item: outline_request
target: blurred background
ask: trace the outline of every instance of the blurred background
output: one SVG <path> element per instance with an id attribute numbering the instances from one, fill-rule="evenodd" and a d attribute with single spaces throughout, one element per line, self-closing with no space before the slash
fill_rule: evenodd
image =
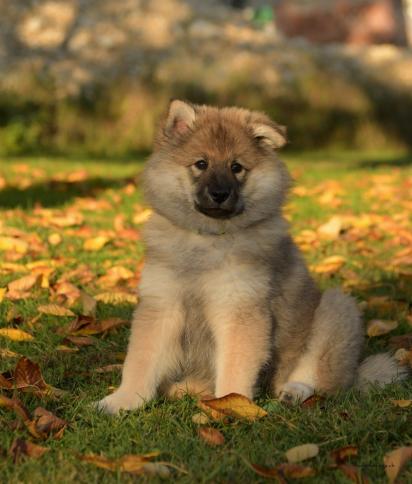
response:
<path id="1" fill-rule="evenodd" d="M 171 98 L 184 98 L 193 102 L 243 106 L 263 110 L 280 123 L 288 126 L 292 149 L 348 148 L 359 149 L 409 149 L 412 144 L 412 0 L 63 0 L 0 0 L 0 154 L 4 156 L 38 153 L 125 156 L 150 149 L 156 120 Z"/>

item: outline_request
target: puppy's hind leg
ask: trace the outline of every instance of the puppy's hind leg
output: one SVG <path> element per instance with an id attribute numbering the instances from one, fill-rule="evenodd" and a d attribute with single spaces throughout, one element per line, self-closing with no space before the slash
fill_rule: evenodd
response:
<path id="1" fill-rule="evenodd" d="M 285 383 L 275 390 L 281 401 L 288 403 L 293 403 L 307 398 L 316 391 L 331 393 L 338 390 L 350 387 L 354 382 L 363 343 L 363 331 L 359 313 L 355 300 L 336 289 L 331 289 L 324 293 L 315 312 L 312 328 L 306 348 Z"/>

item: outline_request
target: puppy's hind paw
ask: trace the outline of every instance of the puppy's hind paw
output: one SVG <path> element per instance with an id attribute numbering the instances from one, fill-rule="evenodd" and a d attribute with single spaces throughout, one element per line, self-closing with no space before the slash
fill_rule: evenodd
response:
<path id="1" fill-rule="evenodd" d="M 141 407 L 144 403 L 143 399 L 135 395 L 128 393 L 123 392 L 118 390 L 99 401 L 94 403 L 94 407 L 99 411 L 103 412 L 107 414 L 116 415 L 122 410 L 133 410 Z"/>
<path id="2" fill-rule="evenodd" d="M 279 401 L 283 403 L 288 405 L 292 405 L 305 400 L 314 394 L 314 388 L 304 383 L 298 382 L 287 382 L 282 388 L 278 395 Z"/>

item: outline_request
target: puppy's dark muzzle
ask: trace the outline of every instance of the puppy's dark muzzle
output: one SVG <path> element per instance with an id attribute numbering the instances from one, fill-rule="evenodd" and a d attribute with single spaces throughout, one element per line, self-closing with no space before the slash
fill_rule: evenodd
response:
<path id="1" fill-rule="evenodd" d="M 199 194 L 195 203 L 195 208 L 201 213 L 209 217 L 219 219 L 228 219 L 240 214 L 243 210 L 239 203 L 239 197 L 237 191 L 230 187 L 223 187 L 209 186 Z"/>

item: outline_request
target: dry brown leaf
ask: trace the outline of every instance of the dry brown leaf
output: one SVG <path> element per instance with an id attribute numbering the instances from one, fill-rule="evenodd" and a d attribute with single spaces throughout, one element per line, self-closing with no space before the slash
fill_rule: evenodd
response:
<path id="1" fill-rule="evenodd" d="M 309 477 L 316 475 L 316 470 L 309 466 L 303 466 L 298 464 L 290 463 L 283 463 L 277 467 L 280 473 L 285 477 L 291 479 L 297 479 Z"/>
<path id="2" fill-rule="evenodd" d="M 326 400 L 324 396 L 317 394 L 315 394 L 309 397 L 300 404 L 301 407 L 306 408 L 310 408 L 318 406 L 320 409 L 324 408 L 322 404 L 323 404 Z"/>
<path id="3" fill-rule="evenodd" d="M 311 268 L 315 273 L 322 274 L 331 275 L 339 271 L 346 261 L 346 257 L 338 255 L 334 255 L 324 259 L 319 263 L 315 265 L 311 266 Z"/>
<path id="4" fill-rule="evenodd" d="M 56 284 L 54 288 L 56 292 L 56 295 L 63 295 L 66 299 L 66 305 L 71 306 L 80 298 L 81 290 L 73 284 L 67 281 L 63 281 Z"/>
<path id="5" fill-rule="evenodd" d="M 98 251 L 100 250 L 109 242 L 110 238 L 106 236 L 99 236 L 92 238 L 85 240 L 85 241 L 83 245 L 83 249 L 87 251 Z"/>
<path id="6" fill-rule="evenodd" d="M 41 457 L 45 453 L 49 451 L 50 449 L 37 445 L 29 441 L 23 440 L 25 439 L 16 438 L 13 442 L 9 450 L 9 454 L 12 458 L 14 463 L 20 462 L 21 458 L 24 457 L 34 458 L 36 459 Z"/>
<path id="7" fill-rule="evenodd" d="M 336 464 L 344 463 L 349 457 L 357 456 L 358 454 L 358 449 L 356 446 L 352 445 L 348 445 L 331 451 L 331 456 L 333 460 Z"/>
<path id="8" fill-rule="evenodd" d="M 287 482 L 279 470 L 278 467 L 272 468 L 267 468 L 267 467 L 255 464 L 248 464 L 257 474 L 263 477 L 270 479 L 275 479 L 277 480 L 279 484 L 287 484 Z"/>
<path id="9" fill-rule="evenodd" d="M 267 412 L 248 398 L 242 395 L 234 393 L 232 393 L 220 398 L 208 399 L 201 400 L 198 404 L 200 408 L 208 413 L 213 419 L 222 420 L 226 416 L 249 420 L 250 421 L 254 421 L 267 415 Z"/>
<path id="10" fill-rule="evenodd" d="M 394 483 L 402 469 L 407 462 L 412 459 L 412 446 L 407 447 L 401 447 L 394 450 L 385 454 L 384 459 L 385 471 L 388 478 L 390 484 Z"/>
<path id="11" fill-rule="evenodd" d="M 57 397 L 66 393 L 66 392 L 51 386 L 46 383 L 41 373 L 39 365 L 24 356 L 17 363 L 14 373 L 14 382 L 13 380 L 14 387 L 24 392 L 32 393 L 40 397 L 48 396 L 49 397 Z"/>
<path id="12" fill-rule="evenodd" d="M 78 346 L 88 346 L 96 344 L 96 339 L 95 339 L 90 336 L 75 336 L 69 335 L 62 341 L 66 343 L 69 342 Z"/>
<path id="13" fill-rule="evenodd" d="M 200 438 L 208 444 L 212 446 L 219 446 L 224 444 L 225 440 L 225 439 L 222 433 L 218 430 L 214 428 L 210 427 L 200 427 L 198 430 L 198 434 Z"/>
<path id="14" fill-rule="evenodd" d="M 3 389 L 11 390 L 13 387 L 13 379 L 12 375 L 8 372 L 4 372 L 6 373 L 0 374 L 0 388 Z"/>
<path id="15" fill-rule="evenodd" d="M 35 275 L 31 274 L 31 275 L 24 276 L 20 278 L 9 283 L 8 286 L 9 291 L 14 292 L 24 292 L 29 290 L 33 288 L 40 280 L 39 274 Z"/>
<path id="16" fill-rule="evenodd" d="M 68 422 L 58 417 L 51 412 L 41 407 L 37 407 L 34 411 L 34 421 L 33 421 L 36 431 L 40 434 L 44 435 L 45 437 L 52 436 L 53 438 L 58 440 L 62 438 L 64 431 L 68 424 Z"/>
<path id="17" fill-rule="evenodd" d="M 22 330 L 14 328 L 0 328 L 0 336 L 1 336 L 14 341 L 29 341 L 33 340 L 33 336 L 26 332 Z"/>
<path id="18" fill-rule="evenodd" d="M 0 395 L 0 407 L 6 408 L 15 412 L 16 415 L 18 416 L 25 422 L 30 420 L 30 416 L 29 413 L 20 400 L 14 398 L 12 399 L 7 397 L 3 395 Z"/>
<path id="19" fill-rule="evenodd" d="M 51 303 L 52 304 L 41 305 L 37 308 L 39 312 L 43 314 L 61 317 L 66 317 L 75 316 L 75 314 L 69 309 L 59 305 Z"/>
<path id="20" fill-rule="evenodd" d="M 412 349 L 412 333 L 409 333 L 398 336 L 394 336 L 389 339 L 389 344 L 394 348 L 399 348 Z"/>
<path id="21" fill-rule="evenodd" d="M 128 321 L 120 318 L 108 318 L 100 321 L 96 321 L 93 317 L 89 316 L 79 315 L 77 319 L 70 324 L 65 330 L 64 328 L 60 331 L 73 336 L 85 336 L 97 334 L 105 332 L 111 330 L 120 326 L 128 323 Z"/>
<path id="22" fill-rule="evenodd" d="M 368 322 L 367 327 L 367 336 L 372 337 L 380 336 L 386 334 L 390 332 L 398 327 L 398 322 L 396 321 L 385 320 L 377 319 L 373 319 Z"/>
<path id="23" fill-rule="evenodd" d="M 353 465 L 349 464 L 341 463 L 342 464 L 337 464 L 333 466 L 335 468 L 339 470 L 349 479 L 354 482 L 358 484 L 369 484 L 369 480 L 367 476 L 361 472 L 361 470 L 357 467 Z"/>
<path id="24" fill-rule="evenodd" d="M 137 295 L 122 291 L 113 291 L 109 292 L 102 293 L 94 297 L 96 300 L 102 302 L 106 304 L 112 304 L 114 305 L 127 303 L 132 304 L 137 304 L 138 300 Z"/>
<path id="25" fill-rule="evenodd" d="M 401 399 L 399 400 L 391 400 L 392 404 L 401 408 L 406 408 L 411 406 L 412 404 L 412 400 L 410 399 Z"/>
<path id="26" fill-rule="evenodd" d="M 302 461 L 308 459 L 312 458 L 318 455 L 319 451 L 318 445 L 311 443 L 306 443 L 308 444 L 303 444 L 292 448 L 288 450 L 285 454 L 287 459 L 289 463 L 297 463 Z"/>

